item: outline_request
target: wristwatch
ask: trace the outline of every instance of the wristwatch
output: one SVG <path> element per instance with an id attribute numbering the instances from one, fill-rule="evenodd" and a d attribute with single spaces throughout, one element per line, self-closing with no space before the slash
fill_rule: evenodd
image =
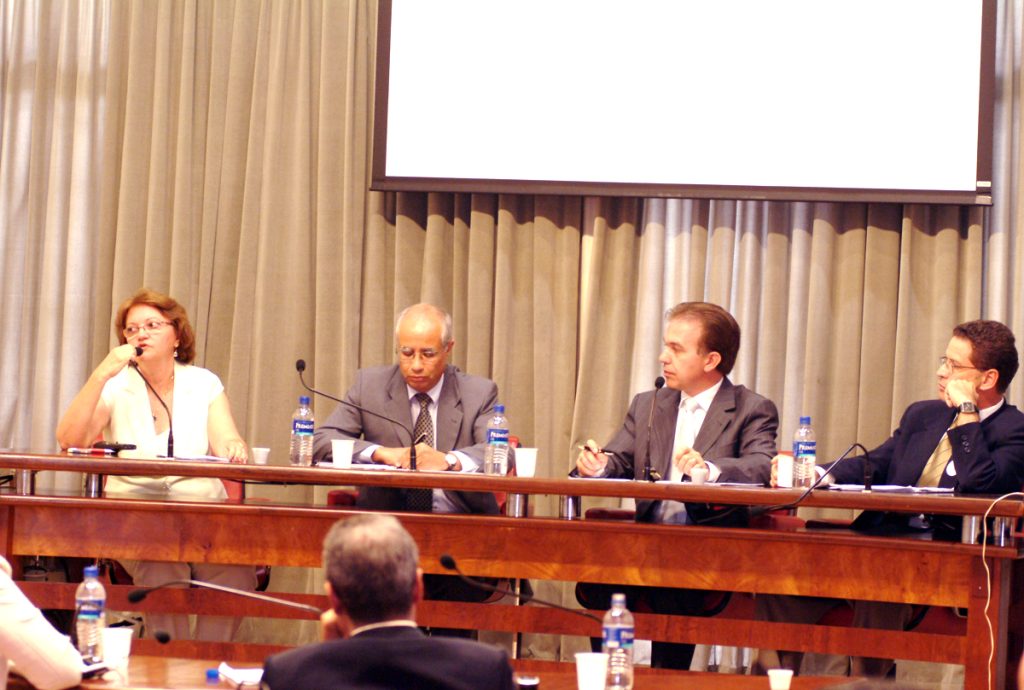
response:
<path id="1" fill-rule="evenodd" d="M 978 407 L 975 403 L 967 401 L 960 404 L 957 408 L 959 413 L 976 414 L 980 411 Z"/>
<path id="2" fill-rule="evenodd" d="M 447 470 L 454 470 L 455 466 L 458 462 L 458 458 L 452 453 L 446 453 L 444 457 L 447 463 Z"/>

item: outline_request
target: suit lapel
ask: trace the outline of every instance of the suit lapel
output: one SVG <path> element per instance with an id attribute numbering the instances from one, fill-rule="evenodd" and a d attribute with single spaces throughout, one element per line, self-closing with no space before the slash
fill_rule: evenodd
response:
<path id="1" fill-rule="evenodd" d="M 461 431 L 464 417 L 461 402 L 460 393 L 456 376 L 456 371 L 451 365 L 445 369 L 444 380 L 438 402 L 436 430 L 436 449 L 447 452 L 457 447 L 457 440 Z"/>
<path id="2" fill-rule="evenodd" d="M 408 426 L 404 427 L 391 423 L 399 443 L 403 445 L 412 444 L 412 429 L 415 422 L 412 418 L 407 386 L 399 368 L 395 366 L 387 387 L 387 399 L 385 403 L 385 414 L 397 420 L 408 420 Z"/>
<path id="3" fill-rule="evenodd" d="M 703 456 L 712 448 L 732 418 L 736 408 L 735 391 L 728 379 L 724 379 L 718 392 L 713 399 L 694 442 L 694 448 Z"/>
<path id="4" fill-rule="evenodd" d="M 679 409 L 680 391 L 670 389 L 669 393 L 658 395 L 658 401 L 652 429 L 651 448 L 651 467 L 659 472 L 663 478 L 669 479 L 677 417 Z"/>

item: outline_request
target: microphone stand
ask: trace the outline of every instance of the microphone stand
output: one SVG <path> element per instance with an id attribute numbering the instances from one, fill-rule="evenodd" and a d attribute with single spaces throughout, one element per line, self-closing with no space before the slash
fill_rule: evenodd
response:
<path id="1" fill-rule="evenodd" d="M 152 592 L 175 585 L 188 585 L 193 587 L 209 589 L 251 599 L 302 610 L 314 614 L 318 617 L 322 614 L 321 610 L 313 606 L 255 592 L 246 591 L 213 583 L 189 579 L 167 581 L 155 586 L 132 590 L 127 597 L 129 602 L 136 603 L 144 599 Z"/>
<path id="2" fill-rule="evenodd" d="M 829 465 L 828 469 L 823 472 L 795 501 L 785 504 L 753 508 L 749 511 L 752 518 L 770 512 L 778 510 L 790 510 L 798 507 L 815 489 L 819 487 L 827 476 L 842 462 L 847 459 L 852 451 L 857 448 L 863 451 L 865 466 L 865 491 L 871 491 L 871 476 L 869 452 L 860 442 L 853 442 L 841 455 L 838 459 Z"/>
<path id="3" fill-rule="evenodd" d="M 660 390 L 665 385 L 665 379 L 660 376 L 655 379 L 655 390 L 652 399 L 647 428 L 647 440 L 643 474 L 644 481 L 655 482 L 661 480 L 662 478 L 659 472 L 651 469 L 651 438 L 653 426 L 653 418 L 656 406 L 657 397 Z"/>
<path id="4" fill-rule="evenodd" d="M 298 359 L 295 366 L 302 386 L 308 391 L 316 395 L 327 398 L 338 403 L 395 424 L 405 431 L 409 432 L 412 440 L 410 447 L 410 470 L 416 470 L 416 452 L 415 447 L 419 440 L 414 435 L 414 431 L 400 421 L 391 417 L 366 408 L 347 400 L 339 398 L 311 387 L 305 382 L 303 374 L 306 368 L 306 363 L 304 359 Z M 346 430 L 336 427 L 323 425 L 319 428 L 336 430 L 347 434 Z"/>

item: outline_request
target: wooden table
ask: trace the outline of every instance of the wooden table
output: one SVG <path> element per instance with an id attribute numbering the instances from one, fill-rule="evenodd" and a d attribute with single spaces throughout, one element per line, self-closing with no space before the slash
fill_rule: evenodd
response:
<path id="1" fill-rule="evenodd" d="M 128 677 L 124 678 L 114 672 L 107 673 L 104 677 L 85 680 L 80 687 L 90 690 L 208 690 L 212 688 L 234 688 L 235 686 L 224 679 L 212 684 L 205 682 L 205 670 L 219 667 L 219 661 L 138 655 L 132 655 L 129 662 Z M 767 690 L 768 678 L 705 673 L 677 674 L 640 673 L 635 677 L 634 690 Z M 540 690 L 577 690 L 575 672 L 570 669 L 533 671 L 526 672 L 540 678 Z M 815 677 L 794 678 L 792 690 L 814 690 L 839 686 L 848 683 L 850 679 Z M 13 676 L 9 685 L 9 690 L 31 690 L 32 686 Z M 254 665 L 231 664 L 239 668 L 248 668 Z"/>
<path id="2" fill-rule="evenodd" d="M 1002 687 L 1006 664 L 1006 644 L 1012 578 L 1021 555 L 1018 546 L 988 547 L 983 562 L 981 546 L 902 538 L 880 538 L 840 531 L 735 529 L 531 518 L 398 514 L 421 548 L 421 564 L 426 572 L 443 572 L 437 558 L 449 552 L 470 575 L 657 585 L 740 592 L 809 595 L 960 607 L 969 610 L 964 634 L 854 630 L 850 628 L 769 623 L 727 617 L 637 616 L 637 636 L 648 639 L 790 649 L 965 663 L 969 688 L 985 688 L 988 668 L 988 627 L 984 614 L 987 584 L 991 582 L 990 616 L 996 640 L 992 669 L 995 687 Z M 58 494 L 27 496 L 0 493 L 0 547 L 2 553 L 306 566 L 319 566 L 321 539 L 332 523 L 351 513 L 320 507 L 247 503 L 173 502 Z M 772 506 L 797 498 L 798 491 L 704 486 L 663 485 L 607 480 L 532 479 L 407 472 L 380 472 L 86 459 L 51 456 L 0 456 L 0 467 L 208 476 L 308 483 L 359 484 L 583 495 L 616 495 Z M 480 629 L 597 635 L 597 624 L 563 612 L 535 607 L 427 602 L 418 613 L 425 624 L 459 621 Z M 967 515 L 984 513 L 989 499 L 929 495 L 816 492 L 805 505 Z M 145 600 L 152 610 L 255 615 L 303 616 L 201 590 L 166 590 Z M 252 645 L 246 649 L 179 642 L 167 646 L 172 655 L 257 660 L 278 648 Z M 39 604 L 55 608 L 71 606 L 74 585 L 24 583 L 26 591 Z M 997 504 L 992 514 L 1015 518 L 1023 514 L 1020 500 Z M 112 607 L 126 606 L 127 587 L 116 587 L 108 594 Z M 325 606 L 322 595 L 286 595 L 290 598 Z M 140 653 L 163 651 L 141 645 Z"/>

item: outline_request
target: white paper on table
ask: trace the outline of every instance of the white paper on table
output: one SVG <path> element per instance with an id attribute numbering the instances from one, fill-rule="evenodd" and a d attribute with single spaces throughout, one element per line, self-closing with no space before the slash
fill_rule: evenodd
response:
<path id="1" fill-rule="evenodd" d="M 253 668 L 237 669 L 232 667 L 223 661 L 218 668 L 219 675 L 238 686 L 245 685 L 249 685 L 258 686 L 262 680 L 263 668 Z"/>

